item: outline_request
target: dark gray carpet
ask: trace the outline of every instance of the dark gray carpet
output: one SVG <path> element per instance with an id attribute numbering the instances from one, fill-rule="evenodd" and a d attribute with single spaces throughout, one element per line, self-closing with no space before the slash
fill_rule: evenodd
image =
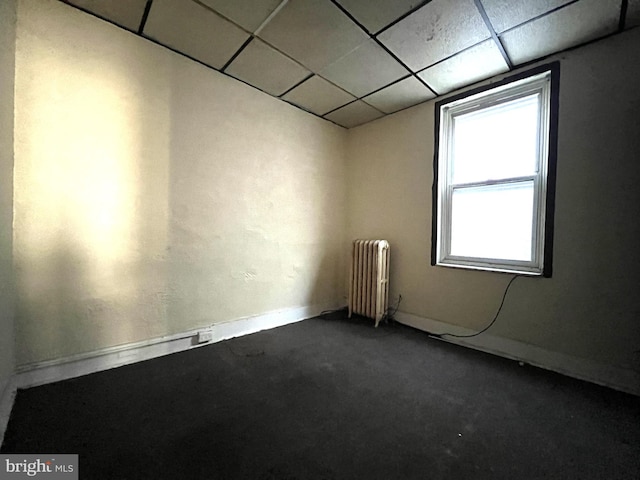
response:
<path id="1" fill-rule="evenodd" d="M 81 479 L 527 479 L 547 478 L 580 479 L 640 479 L 640 403 L 638 398 L 500 358 L 440 342 L 410 328 L 391 323 L 373 329 L 372 321 L 335 314 L 141 363 L 54 384 L 19 391 L 1 452 L 6 453 L 79 453 Z"/>

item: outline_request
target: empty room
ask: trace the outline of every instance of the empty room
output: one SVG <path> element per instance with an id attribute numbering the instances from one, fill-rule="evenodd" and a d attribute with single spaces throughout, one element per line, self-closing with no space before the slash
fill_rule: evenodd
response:
<path id="1" fill-rule="evenodd" d="M 640 0 L 0 0 L 0 478 L 135 479 L 639 479 L 640 469 Z"/>

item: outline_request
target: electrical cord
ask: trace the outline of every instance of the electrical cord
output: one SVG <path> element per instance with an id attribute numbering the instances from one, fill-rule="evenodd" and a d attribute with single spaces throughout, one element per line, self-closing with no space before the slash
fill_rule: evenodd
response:
<path id="1" fill-rule="evenodd" d="M 496 322 L 505 302 L 506 297 L 509 290 L 515 279 L 522 275 L 514 275 L 508 284 L 504 291 L 500 305 L 494 317 L 489 324 L 479 331 L 472 334 L 462 335 L 455 334 L 449 333 L 438 333 L 426 332 L 431 336 L 439 338 L 446 336 L 458 338 L 468 338 L 477 336 L 483 333 L 489 329 Z"/>
<path id="2" fill-rule="evenodd" d="M 319 316 L 326 315 L 334 313 L 343 311 L 347 309 L 349 307 L 341 307 L 341 308 L 330 310 L 325 310 L 320 313 Z"/>
<path id="3" fill-rule="evenodd" d="M 394 320 L 394 317 L 398 310 L 402 299 L 402 295 L 399 295 L 398 301 L 396 303 L 395 307 L 392 307 L 387 310 L 381 320 L 382 321 Z M 388 313 L 392 310 L 393 308 L 393 313 Z"/>

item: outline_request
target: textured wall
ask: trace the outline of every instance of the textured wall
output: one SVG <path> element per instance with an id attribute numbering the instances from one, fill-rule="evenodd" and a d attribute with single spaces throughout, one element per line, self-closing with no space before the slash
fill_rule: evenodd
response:
<path id="1" fill-rule="evenodd" d="M 345 170 L 345 131 L 222 75 L 56 1 L 23 0 L 19 4 L 16 68 L 15 260 L 17 285 L 17 360 L 20 365 L 179 332 L 287 307 L 341 304 L 344 290 Z"/>
<path id="2" fill-rule="evenodd" d="M 640 116 L 640 62 L 635 61 L 640 50 L 640 30 L 635 30 L 561 55 L 561 75 L 556 218 L 553 278 L 518 278 L 512 286 L 498 322 L 491 330 L 491 334 L 618 368 L 640 371 L 640 355 L 637 350 L 640 337 L 640 297 L 637 292 L 640 281 L 639 219 L 640 199 Z M 478 330 L 491 321 L 511 275 L 430 266 L 434 103 L 430 102 L 349 131 L 349 236 L 389 238 L 392 248 L 392 297 L 404 296 L 400 310 L 420 316 Z"/>
<path id="3" fill-rule="evenodd" d="M 13 186 L 13 165 L 14 75 L 16 6 L 14 0 L 2 0 L 0 4 L 0 164 L 0 397 L 7 381 L 13 372 L 14 364 L 14 293 L 12 257 Z"/>

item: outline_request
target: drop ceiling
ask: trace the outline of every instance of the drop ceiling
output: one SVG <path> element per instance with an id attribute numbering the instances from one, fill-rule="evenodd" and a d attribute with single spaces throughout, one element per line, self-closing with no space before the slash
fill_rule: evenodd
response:
<path id="1" fill-rule="evenodd" d="M 640 0 L 271 0 L 62 0 L 67 3 L 153 41 L 315 115 L 345 127 L 350 128 L 447 93 L 554 53 L 640 25 Z"/>

